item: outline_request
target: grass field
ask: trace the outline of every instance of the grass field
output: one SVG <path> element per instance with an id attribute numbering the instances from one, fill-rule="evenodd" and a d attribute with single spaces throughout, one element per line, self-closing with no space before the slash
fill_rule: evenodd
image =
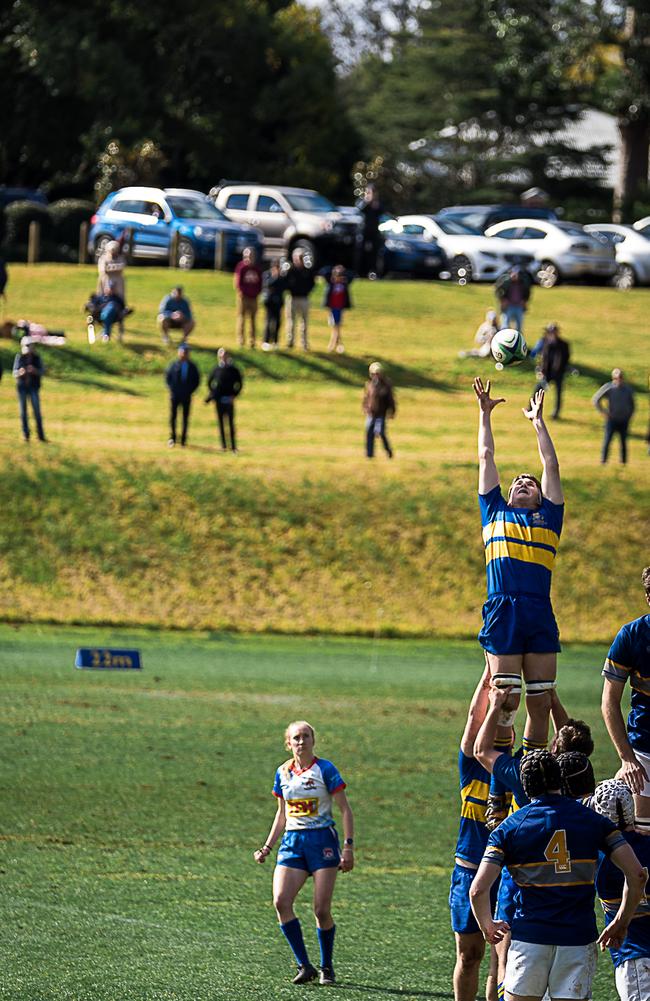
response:
<path id="1" fill-rule="evenodd" d="M 131 268 L 128 298 L 136 307 L 124 345 L 87 345 L 82 306 L 96 279 L 92 266 L 12 266 L 5 316 L 30 318 L 67 331 L 68 346 L 44 351 L 49 371 L 41 396 L 50 445 L 22 447 L 11 374 L 0 385 L 0 545 L 0 620 L 269 631 L 469 637 L 477 632 L 483 595 L 483 560 L 475 496 L 476 407 L 470 386 L 478 364 L 457 359 L 493 298 L 490 287 L 408 282 L 356 283 L 355 308 L 346 319 L 347 355 L 332 357 L 322 352 L 328 335 L 318 293 L 313 295 L 312 354 L 244 350 L 236 355 L 247 380 L 239 408 L 240 456 L 218 452 L 213 411 L 197 395 L 188 450 L 167 451 L 167 399 L 162 376 L 171 354 L 162 347 L 153 322 L 159 300 L 180 273 L 163 268 Z M 621 623 L 639 613 L 640 544 L 650 525 L 647 448 L 643 440 L 647 418 L 647 291 L 564 287 L 535 291 L 527 324 L 531 342 L 546 321 L 558 320 L 572 345 L 576 373 L 568 379 L 564 420 L 554 426 L 566 486 L 567 518 L 555 578 L 555 600 L 563 636 L 569 640 L 608 641 Z M 639 391 L 629 467 L 598 464 L 601 424 L 589 398 L 619 362 Z M 231 276 L 202 271 L 181 275 L 196 311 L 195 356 L 205 377 L 214 362 L 217 345 L 235 340 Z M 497 374 L 496 387 L 509 401 L 495 416 L 498 456 L 503 477 L 537 464 L 534 436 L 519 411 L 535 382 L 531 366 Z M 360 398 L 369 360 L 382 359 L 397 387 L 399 412 L 391 433 L 398 457 L 369 464 L 363 455 Z M 5 341 L 0 353 L 5 370 L 12 366 L 13 348 Z"/>
<path id="2" fill-rule="evenodd" d="M 471 643 L 238 636 L 5 627 L 0 628 L 0 720 L 3 749 L 0 770 L 4 815 L 0 845 L 0 912 L 4 941 L 0 998 L 6 1001 L 246 1001 L 297 997 L 288 950 L 277 929 L 270 901 L 271 866 L 256 867 L 251 853 L 266 837 L 275 807 L 270 791 L 275 768 L 284 758 L 282 734 L 288 720 L 305 716 L 318 729 L 320 753 L 335 760 L 345 778 L 356 817 L 357 868 L 339 880 L 334 904 L 339 936 L 336 957 L 340 1000 L 451 998 L 452 945 L 446 898 L 458 818 L 456 754 L 470 695 L 482 666 L 479 648 Z M 595 769 L 598 779 L 612 774 L 617 764 L 598 713 L 602 648 L 572 646 L 560 659 L 561 694 L 570 712 L 591 722 L 596 740 Z M 86 672 L 73 669 L 75 647 L 134 644 L 143 650 L 143 672 Z M 600 959 L 595 1001 L 608 1001 L 615 995 L 608 956 Z M 317 956 L 307 890 L 298 908 L 315 960 Z"/>

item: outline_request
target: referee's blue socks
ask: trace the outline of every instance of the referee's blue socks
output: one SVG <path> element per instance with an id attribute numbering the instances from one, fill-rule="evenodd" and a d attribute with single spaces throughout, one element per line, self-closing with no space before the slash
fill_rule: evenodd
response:
<path id="1" fill-rule="evenodd" d="M 334 924 L 330 929 L 326 929 L 317 928 L 317 934 L 319 943 L 321 960 L 321 968 L 330 969 L 332 966 L 332 959 L 336 926 Z"/>
<path id="2" fill-rule="evenodd" d="M 310 963 L 304 942 L 300 923 L 298 917 L 284 924 L 280 924 L 280 928 L 287 940 L 292 950 L 298 966 L 309 966 Z"/>

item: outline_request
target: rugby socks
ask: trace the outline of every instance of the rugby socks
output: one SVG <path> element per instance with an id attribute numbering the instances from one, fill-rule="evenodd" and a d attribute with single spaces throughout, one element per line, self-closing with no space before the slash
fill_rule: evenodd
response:
<path id="1" fill-rule="evenodd" d="M 505 991 L 504 982 L 499 982 L 497 985 L 497 1001 L 504 1001 Z"/>
<path id="2" fill-rule="evenodd" d="M 334 925 L 329 929 L 325 929 L 317 928 L 317 934 L 319 943 L 321 960 L 321 968 L 328 969 L 332 967 L 332 959 L 336 926 Z"/>
<path id="3" fill-rule="evenodd" d="M 547 746 L 546 742 L 537 742 L 530 739 L 524 736 L 522 742 L 523 753 L 526 754 L 532 751 L 540 750 L 544 750 Z"/>
<path id="4" fill-rule="evenodd" d="M 302 933 L 301 927 L 298 917 L 284 924 L 280 924 L 280 928 L 287 940 L 292 950 L 298 966 L 309 966 L 310 964 Z"/>

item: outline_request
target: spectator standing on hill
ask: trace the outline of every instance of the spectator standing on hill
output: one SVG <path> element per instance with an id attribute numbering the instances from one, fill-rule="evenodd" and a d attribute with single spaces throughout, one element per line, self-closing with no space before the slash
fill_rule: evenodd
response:
<path id="1" fill-rule="evenodd" d="M 289 293 L 286 310 L 287 332 L 287 348 L 294 348 L 295 329 L 299 318 L 301 325 L 301 343 L 303 350 L 309 351 L 308 330 L 309 308 L 309 296 L 314 287 L 315 281 L 312 265 L 307 266 L 303 249 L 297 248 L 292 253 L 291 264 L 285 274 L 286 287 Z"/>
<path id="2" fill-rule="evenodd" d="M 514 266 L 500 277 L 495 284 L 495 293 L 501 309 L 501 328 L 512 328 L 522 332 L 524 317 L 530 297 L 533 280 L 529 272 L 519 266 Z"/>
<path id="3" fill-rule="evenodd" d="M 624 465 L 627 460 L 627 439 L 629 423 L 634 412 L 635 406 L 633 388 L 625 382 L 623 373 L 620 368 L 614 368 L 612 372 L 612 380 L 604 385 L 594 394 L 592 401 L 597 409 L 605 416 L 605 427 L 601 455 L 601 463 L 605 464 L 608 458 L 609 448 L 613 437 L 616 433 L 620 439 L 620 460 Z M 607 400 L 607 408 L 603 404 L 603 400 Z"/>
<path id="4" fill-rule="evenodd" d="M 357 206 L 363 217 L 360 261 L 359 266 L 359 273 L 366 276 L 376 278 L 378 273 L 380 252 L 383 246 L 383 238 L 379 228 L 384 210 L 375 185 L 371 183 L 367 187 L 363 199 Z"/>
<path id="5" fill-rule="evenodd" d="M 195 325 L 189 300 L 183 294 L 182 286 L 176 286 L 161 301 L 158 312 L 158 324 L 164 344 L 170 344 L 169 330 L 174 329 L 180 329 L 183 333 L 183 338 L 187 338 L 193 330 Z"/>
<path id="6" fill-rule="evenodd" d="M 1 256 L 0 258 L 0 297 L 3 301 L 3 304 L 6 300 L 6 288 L 8 281 L 8 273 L 5 261 Z"/>
<path id="7" fill-rule="evenodd" d="M 374 455 L 374 443 L 375 437 L 380 437 L 389 459 L 393 459 L 393 452 L 386 434 L 386 420 L 395 416 L 396 406 L 392 385 L 390 381 L 384 373 L 382 366 L 379 362 L 373 362 L 369 367 L 369 379 L 365 385 L 362 408 L 366 418 L 365 428 L 366 432 L 366 456 L 371 459 Z"/>
<path id="8" fill-rule="evenodd" d="M 236 266 L 234 276 L 234 286 L 237 296 L 237 339 L 239 346 L 243 346 L 245 342 L 245 327 L 247 319 L 250 329 L 250 348 L 256 348 L 256 318 L 258 302 L 258 297 L 262 288 L 262 271 L 256 260 L 256 254 L 253 248 L 248 247 L 243 250 L 242 259 Z"/>
<path id="9" fill-rule="evenodd" d="M 116 319 L 119 324 L 119 340 L 122 340 L 124 332 L 124 317 L 132 312 L 132 309 L 126 310 L 126 301 L 127 303 L 125 278 L 126 258 L 123 253 L 123 236 L 119 241 L 115 240 L 108 243 L 104 251 L 98 260 L 98 274 L 97 295 L 104 297 L 116 296 L 122 301 L 122 315 Z"/>
<path id="10" fill-rule="evenodd" d="M 352 303 L 349 288 L 354 276 L 352 272 L 346 270 L 344 266 L 339 264 L 331 268 L 324 269 L 321 273 L 325 280 L 326 284 L 323 300 L 323 306 L 329 309 L 330 314 L 329 321 L 331 328 L 331 334 L 327 351 L 332 352 L 343 353 L 345 349 L 341 337 L 341 330 L 344 310 L 352 308 Z"/>
<path id="11" fill-rule="evenodd" d="M 261 348 L 266 351 L 277 349 L 285 287 L 286 283 L 278 261 L 271 262 L 269 270 L 264 273 L 262 295 L 266 313 L 266 320 L 264 340 Z"/>
<path id="12" fill-rule="evenodd" d="M 27 337 L 22 339 L 20 353 L 15 356 L 13 367 L 13 372 L 16 382 L 23 436 L 25 441 L 29 441 L 30 435 L 27 406 L 27 400 L 30 400 L 36 424 L 38 439 L 43 442 L 47 440 L 45 436 L 40 405 L 40 389 L 44 368 L 41 358 Z"/>
<path id="13" fill-rule="evenodd" d="M 178 349 L 178 358 L 170 364 L 166 372 L 166 381 L 170 394 L 170 436 L 168 442 L 168 447 L 174 447 L 177 439 L 176 429 L 178 408 L 182 410 L 181 446 L 186 445 L 192 394 L 196 391 L 200 382 L 200 372 L 189 356 L 189 345 L 181 344 Z"/>
<path id="14" fill-rule="evenodd" d="M 560 336 L 559 327 L 556 323 L 550 323 L 545 329 L 538 367 L 536 372 L 539 380 L 534 392 L 540 389 L 547 389 L 549 383 L 554 383 L 556 388 L 556 400 L 551 419 L 558 419 L 560 415 L 563 382 L 570 359 L 570 345 Z"/>
<path id="15" fill-rule="evenodd" d="M 218 423 L 223 451 L 227 451 L 227 444 L 225 430 L 225 418 L 229 422 L 230 446 L 233 453 L 237 453 L 234 414 L 234 404 L 236 397 L 240 394 L 243 384 L 243 377 L 240 371 L 233 363 L 230 355 L 226 349 L 220 347 L 217 354 L 218 363 L 209 376 L 208 383 L 210 393 L 205 403 L 215 400 Z"/>

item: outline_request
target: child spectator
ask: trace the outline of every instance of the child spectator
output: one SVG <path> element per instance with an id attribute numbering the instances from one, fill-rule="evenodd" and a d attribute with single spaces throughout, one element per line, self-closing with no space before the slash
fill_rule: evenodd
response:
<path id="1" fill-rule="evenodd" d="M 378 362 L 373 362 L 369 367 L 369 379 L 365 386 L 363 401 L 363 411 L 366 416 L 366 454 L 368 458 L 372 458 L 374 454 L 374 440 L 376 436 L 380 437 L 389 458 L 394 456 L 386 434 L 386 419 L 395 416 L 396 406 L 391 382 L 383 373 L 382 365 Z"/>
<path id="2" fill-rule="evenodd" d="M 472 357 L 484 358 L 490 356 L 491 350 L 491 342 L 494 335 L 499 329 L 496 310 L 488 309 L 485 315 L 485 319 L 479 326 L 476 332 L 475 337 L 476 348 L 466 351 L 459 352 L 459 357 L 463 358 Z"/>
<path id="3" fill-rule="evenodd" d="M 349 291 L 349 286 L 353 279 L 353 274 L 345 269 L 343 265 L 337 265 L 330 269 L 324 269 L 321 273 L 325 279 L 326 283 L 323 305 L 329 309 L 330 313 L 329 323 L 332 329 L 328 348 L 329 352 L 343 353 L 345 349 L 341 337 L 341 329 L 344 309 L 352 308 L 352 304 Z"/>
<path id="4" fill-rule="evenodd" d="M 269 271 L 264 272 L 262 296 L 266 313 L 266 320 L 264 341 L 261 348 L 266 351 L 277 349 L 285 287 L 286 283 L 278 261 L 272 261 Z"/>

